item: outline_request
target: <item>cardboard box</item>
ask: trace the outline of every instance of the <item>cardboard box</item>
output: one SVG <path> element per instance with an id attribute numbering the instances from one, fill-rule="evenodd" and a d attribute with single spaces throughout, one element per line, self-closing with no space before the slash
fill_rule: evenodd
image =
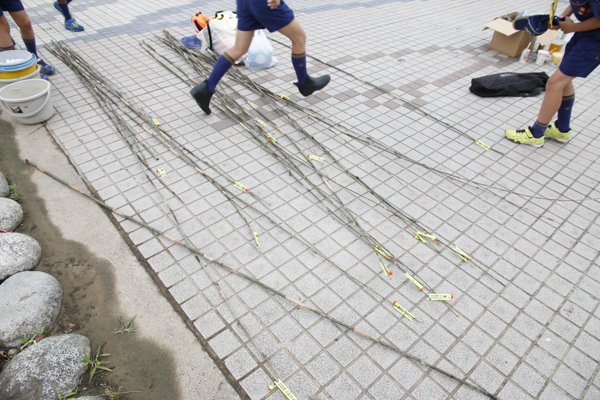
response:
<path id="1" fill-rule="evenodd" d="M 514 12 L 499 17 L 490 22 L 485 25 L 485 29 L 489 28 L 495 31 L 494 32 L 490 46 L 490 49 L 495 50 L 512 57 L 516 57 L 520 56 L 524 48 L 528 47 L 529 44 L 531 50 L 535 42 L 536 38 L 525 31 L 520 31 L 513 29 L 512 22 L 502 19 L 507 15 L 512 21 L 517 16 L 518 12 Z"/>
<path id="2" fill-rule="evenodd" d="M 484 30 L 489 28 L 495 31 L 490 45 L 490 49 L 495 50 L 512 57 L 519 57 L 524 49 L 530 45 L 530 49 L 533 49 L 536 39 L 536 37 L 531 35 L 525 31 L 520 31 L 513 29 L 512 22 L 502 19 L 506 16 L 513 20 L 518 13 L 514 12 L 499 17 L 492 21 L 486 24 Z M 537 39 L 542 47 L 543 46 L 559 36 L 556 30 L 549 30 L 543 34 L 537 37 Z"/>

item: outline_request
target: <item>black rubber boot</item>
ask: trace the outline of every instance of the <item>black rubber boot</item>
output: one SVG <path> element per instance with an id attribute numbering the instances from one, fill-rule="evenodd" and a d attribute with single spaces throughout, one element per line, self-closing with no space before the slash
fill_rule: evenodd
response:
<path id="1" fill-rule="evenodd" d="M 301 94 L 306 97 L 310 95 L 314 92 L 323 88 L 329 83 L 330 79 L 330 75 L 325 75 L 319 77 L 313 78 L 310 76 L 308 76 L 304 85 L 300 87 L 297 82 L 294 83 L 298 88 Z"/>
<path id="2" fill-rule="evenodd" d="M 201 83 L 197 85 L 190 91 L 190 95 L 195 99 L 197 103 L 200 107 L 207 115 L 211 115 L 211 111 L 209 106 L 211 97 L 214 94 L 209 91 L 207 82 L 206 80 Z"/>

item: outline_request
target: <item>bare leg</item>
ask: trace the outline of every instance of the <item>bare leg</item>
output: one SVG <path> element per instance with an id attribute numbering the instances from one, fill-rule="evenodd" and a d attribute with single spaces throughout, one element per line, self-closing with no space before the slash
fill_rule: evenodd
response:
<path id="1" fill-rule="evenodd" d="M 9 48 L 13 46 L 13 41 L 10 35 L 10 26 L 4 15 L 0 16 L 0 47 L 3 48 Z"/>
<path id="2" fill-rule="evenodd" d="M 242 31 L 238 30 L 236 34 L 236 40 L 234 46 L 226 51 L 227 55 L 236 61 L 246 53 L 247 53 L 254 35 L 254 31 Z"/>
<path id="3" fill-rule="evenodd" d="M 35 39 L 34 33 L 30 19 L 24 9 L 20 11 L 9 12 L 11 16 L 15 22 L 19 27 L 21 32 L 21 37 L 24 39 Z"/>
<path id="4" fill-rule="evenodd" d="M 292 22 L 287 25 L 279 30 L 277 31 L 290 39 L 292 42 L 292 53 L 297 54 L 305 53 L 306 35 L 297 18 L 294 18 Z"/>
<path id="5" fill-rule="evenodd" d="M 542 105 L 538 117 L 538 121 L 545 123 L 549 123 L 558 110 L 561 104 L 563 96 L 568 96 L 574 94 L 575 90 L 572 81 L 575 78 L 566 75 L 559 70 L 557 70 L 550 78 L 547 83 L 546 90 Z"/>

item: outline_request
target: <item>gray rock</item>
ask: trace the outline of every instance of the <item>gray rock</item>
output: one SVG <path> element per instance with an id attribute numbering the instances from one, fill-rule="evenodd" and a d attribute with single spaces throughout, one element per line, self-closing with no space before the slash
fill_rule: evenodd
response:
<path id="1" fill-rule="evenodd" d="M 64 395 L 73 391 L 77 386 L 79 378 L 86 370 L 82 359 L 86 351 L 90 355 L 90 342 L 88 338 L 75 334 L 63 335 L 48 337 L 25 349 L 14 357 L 5 367 L 0 374 L 0 399 L 13 400 L 56 400 L 59 394 Z"/>
<path id="2" fill-rule="evenodd" d="M 18 203 L 10 199 L 4 197 L 0 197 L 0 230 L 12 231 L 14 229 L 22 222 L 23 218 L 23 211 L 22 206 Z"/>
<path id="3" fill-rule="evenodd" d="M 35 268 L 41 259 L 42 249 L 38 242 L 34 239 L 26 235 L 19 233 L 0 233 L 0 282 L 13 274 Z"/>
<path id="4" fill-rule="evenodd" d="M 9 192 L 9 189 L 8 184 L 4 175 L 0 171 L 0 197 L 4 197 L 8 196 Z"/>
<path id="5" fill-rule="evenodd" d="M 58 280 L 46 273 L 37 271 L 24 271 L 11 276 L 0 285 L 0 347 L 19 347 L 18 339 L 22 339 L 25 334 L 32 335 L 34 330 L 39 331 L 43 326 L 47 330 L 55 321 L 60 311 L 62 296 L 62 288 Z"/>

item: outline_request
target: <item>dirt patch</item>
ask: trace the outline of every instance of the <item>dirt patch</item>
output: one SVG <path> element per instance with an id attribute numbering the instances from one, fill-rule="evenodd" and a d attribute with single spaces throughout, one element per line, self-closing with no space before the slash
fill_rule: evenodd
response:
<path id="1" fill-rule="evenodd" d="M 18 149 L 15 141 L 13 127 L 5 121 L 0 120 L 0 170 L 11 181 L 17 184 L 20 192 L 24 194 L 19 201 L 25 212 L 24 223 L 14 231 L 24 233 L 36 239 L 42 247 L 42 258 L 36 270 L 47 272 L 60 281 L 63 289 L 62 309 L 54 325 L 47 331 L 49 336 L 70 332 L 89 337 L 94 353 L 100 345 L 103 352 L 113 354 L 105 358 L 112 373 L 97 373 L 92 382 L 88 384 L 89 374 L 83 376 L 78 396 L 104 394 L 104 384 L 115 388 L 122 387 L 124 391 L 141 391 L 124 395 L 126 399 L 178 399 L 174 362 L 168 353 L 151 342 L 142 339 L 135 333 L 116 335 L 110 334 L 119 326 L 118 317 L 127 322 L 134 315 L 124 315 L 119 308 L 114 291 L 114 266 L 106 259 L 97 257 L 79 243 L 66 240 L 61 236 L 56 226 L 48 219 L 42 193 L 37 193 L 35 184 L 31 183 L 30 176 L 35 171 L 18 157 Z"/>

